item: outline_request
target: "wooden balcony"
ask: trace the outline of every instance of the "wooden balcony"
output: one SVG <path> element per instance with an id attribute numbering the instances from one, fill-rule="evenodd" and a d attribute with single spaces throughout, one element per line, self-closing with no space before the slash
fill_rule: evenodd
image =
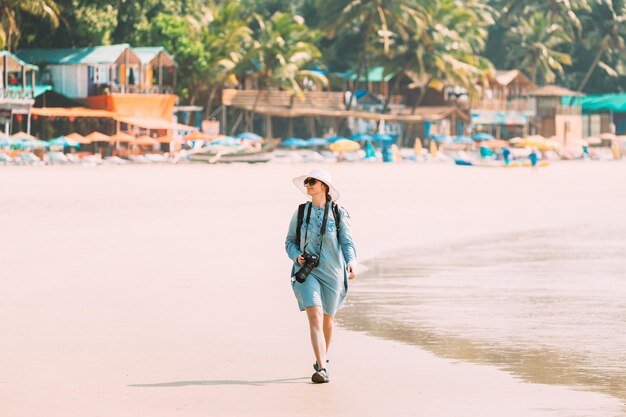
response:
<path id="1" fill-rule="evenodd" d="M 304 99 L 300 99 L 290 92 L 284 91 L 261 91 L 259 96 L 259 90 L 246 90 L 224 89 L 222 95 L 222 103 L 227 106 L 232 106 L 250 109 L 254 107 L 261 108 L 268 107 L 289 109 L 312 108 L 318 108 L 340 110 L 345 109 L 344 102 L 344 94 L 340 92 L 304 92 Z"/>
<path id="2" fill-rule="evenodd" d="M 471 109 L 478 111 L 507 112 L 511 112 L 534 113 L 536 109 L 536 102 L 534 98 L 526 99 L 522 98 L 509 100 L 497 99 L 488 99 L 484 98 L 471 101 Z"/>
<path id="3" fill-rule="evenodd" d="M 581 107 L 559 106 L 554 107 L 550 107 L 538 108 L 536 113 L 537 117 L 553 117 L 557 115 L 581 115 L 582 111 Z"/>
<path id="4" fill-rule="evenodd" d="M 32 89 L 4 89 L 0 88 L 0 99 L 7 100 L 31 100 L 34 98 Z"/>
<path id="5" fill-rule="evenodd" d="M 170 86 L 159 86 L 143 87 L 135 85 L 128 85 L 111 84 L 109 87 L 111 93 L 118 94 L 174 94 L 174 87 Z"/>

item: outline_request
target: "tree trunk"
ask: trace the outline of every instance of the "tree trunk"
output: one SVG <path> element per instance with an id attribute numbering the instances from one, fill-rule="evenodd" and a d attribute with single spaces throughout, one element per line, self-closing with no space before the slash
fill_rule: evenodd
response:
<path id="1" fill-rule="evenodd" d="M 393 94 L 397 88 L 399 84 L 401 74 L 403 74 L 407 66 L 406 66 L 397 74 L 396 79 L 389 89 L 388 87 L 387 95 L 384 106 L 381 114 L 385 114 L 388 110 L 390 101 Z M 380 127 L 381 122 L 380 120 L 377 124 L 377 132 Z"/>
<path id="2" fill-rule="evenodd" d="M 601 58 L 604 53 L 606 48 L 605 46 L 605 42 L 603 42 L 601 47 L 597 51 L 591 66 L 585 75 L 578 88 L 578 91 L 582 91 L 583 89 L 586 85 L 595 69 L 599 63 Z"/>
<path id="3" fill-rule="evenodd" d="M 370 14 L 366 31 L 364 35 L 363 49 L 360 55 L 356 78 L 353 90 L 350 97 L 349 101 L 346 107 L 346 110 L 350 110 L 353 102 L 356 89 L 359 81 L 366 57 L 367 53 L 367 47 L 369 40 L 373 23 L 373 16 L 374 15 Z"/>
<path id="4" fill-rule="evenodd" d="M 247 126 L 246 127 L 247 131 L 252 132 L 253 132 L 254 120 L 255 113 L 257 108 L 260 97 L 263 91 L 263 89 L 259 89 L 252 108 L 250 117 L 248 120 Z"/>
<path id="5" fill-rule="evenodd" d="M 217 87 L 210 87 L 210 92 L 207 100 L 206 107 L 206 116 L 207 120 L 210 117 L 212 108 L 212 104 L 215 94 Z"/>
<path id="6" fill-rule="evenodd" d="M 425 96 L 430 80 L 428 77 L 424 84 L 420 87 L 420 93 L 417 99 L 412 108 L 412 110 L 411 115 L 415 114 L 415 111 L 417 107 L 421 104 Z"/>

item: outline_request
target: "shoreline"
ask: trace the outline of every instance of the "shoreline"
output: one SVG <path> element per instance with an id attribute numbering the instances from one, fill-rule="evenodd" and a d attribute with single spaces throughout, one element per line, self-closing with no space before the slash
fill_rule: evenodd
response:
<path id="1" fill-rule="evenodd" d="M 482 247 L 519 239 L 518 233 L 507 233 L 502 235 L 448 242 L 430 247 L 421 246 L 404 249 L 366 260 L 366 272 L 361 276 L 363 285 L 354 291 L 346 312 L 337 316 L 341 326 L 349 330 L 364 332 L 369 335 L 414 346 L 432 353 L 441 358 L 491 366 L 521 378 L 530 383 L 555 385 L 605 394 L 622 401 L 626 400 L 626 394 L 621 383 L 626 379 L 626 370 L 619 366 L 620 360 L 615 355 L 616 342 L 603 348 L 612 348 L 613 357 L 602 357 L 601 362 L 591 366 L 590 358 L 577 351 L 571 351 L 572 346 L 562 346 L 551 344 L 541 346 L 527 335 L 516 343 L 493 336 L 480 335 L 469 333 L 457 325 L 443 327 L 424 314 L 411 315 L 408 308 L 409 302 L 422 305 L 427 297 L 419 295 L 424 291 L 435 297 L 446 298 L 445 291 L 456 290 L 455 283 L 442 283 L 439 292 L 435 290 L 433 277 L 439 274 L 458 275 L 460 271 L 450 272 L 456 266 L 446 265 L 443 273 L 440 257 L 433 266 L 432 260 L 438 252 L 459 251 L 460 256 L 466 245 Z M 523 239 L 536 235 L 553 235 L 568 234 L 572 240 L 571 230 L 561 229 L 525 231 Z M 467 268 L 484 267 L 480 259 L 473 259 Z M 492 314 L 502 319 L 503 312 L 493 306 Z M 610 372 L 605 362 L 610 360 L 616 367 Z M 488 317 L 481 316 L 480 320 L 489 321 Z M 480 322 L 472 322 L 473 326 L 481 326 Z M 449 311 L 440 311 L 439 315 L 445 315 Z M 521 284 L 518 291 L 529 284 Z M 406 260 L 415 255 L 415 261 Z M 471 275 L 469 286 L 475 277 Z M 453 302 L 446 307 L 452 309 Z M 465 308 L 475 303 L 469 302 Z M 438 308 L 444 307 L 438 302 Z"/>
<path id="2" fill-rule="evenodd" d="M 291 178 L 312 168 L 310 164 L 284 166 L 154 167 L 27 169 L 4 184 L 0 228 L 13 239 L 0 242 L 6 276 L 0 285 L 0 314 L 9 318 L 7 342 L 0 349 L 3 370 L 1 399 L 7 414 L 18 417 L 46 412 L 49 417 L 74 415 L 169 416 L 176 412 L 191 416 L 210 414 L 236 416 L 260 415 L 414 415 L 422 413 L 444 416 L 476 414 L 483 416 L 623 416 L 623 404 L 608 396 L 557 386 L 528 384 L 492 367 L 439 358 L 423 349 L 338 327 L 330 354 L 332 383 L 319 387 L 310 386 L 311 356 L 305 317 L 299 313 L 288 280 L 289 262 L 282 249 L 288 219 L 303 196 L 291 185 Z M 528 200 L 529 192 L 550 195 L 549 182 L 561 183 L 578 170 L 556 169 L 537 176 L 508 172 L 487 189 L 481 186 L 492 171 L 459 171 L 450 166 L 329 166 L 344 196 L 339 202 L 349 209 L 361 261 L 401 248 L 482 232 L 479 223 L 460 229 L 488 203 L 497 209 Z M 577 217 L 569 215 L 536 219 L 531 213 L 519 213 L 522 223 L 513 226 L 504 218 L 494 218 L 490 232 L 573 222 Z M 601 165 L 577 182 L 575 188 L 620 174 L 616 166 Z M 522 187 L 511 203 L 492 198 L 493 190 L 507 189 L 512 183 Z M 624 197 L 620 189 L 617 195 L 600 190 L 593 205 Z M 553 209 L 560 210 L 579 197 L 567 190 L 567 198 L 552 202 Z M 467 197 L 461 216 L 454 209 L 459 197 Z M 608 207 L 608 216 L 619 214 L 621 207 Z M 60 255 L 51 248 L 67 249 L 69 255 Z"/>

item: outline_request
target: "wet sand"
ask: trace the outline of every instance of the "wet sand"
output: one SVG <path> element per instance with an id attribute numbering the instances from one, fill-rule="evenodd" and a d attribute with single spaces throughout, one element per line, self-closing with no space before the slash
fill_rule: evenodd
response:
<path id="1" fill-rule="evenodd" d="M 302 198 L 290 178 L 310 169 L 310 165 L 278 165 L 75 167 L 1 167 L 0 174 L 0 222 L 0 308 L 3 336 L 0 346 L 0 416 L 164 416 L 179 415 L 278 416 L 307 415 L 568 416 L 624 416 L 623 401 L 609 395 L 561 385 L 530 383 L 495 366 L 441 357 L 411 344 L 339 328 L 330 354 L 332 383 L 316 387 L 309 382 L 312 361 L 305 316 L 298 312 L 288 279 L 290 264 L 282 247 L 289 218 Z M 562 163 L 536 171 L 467 168 L 444 165 L 328 165 L 343 196 L 341 202 L 350 211 L 361 260 L 415 247 L 546 228 L 622 224 L 626 221 L 626 163 Z"/>

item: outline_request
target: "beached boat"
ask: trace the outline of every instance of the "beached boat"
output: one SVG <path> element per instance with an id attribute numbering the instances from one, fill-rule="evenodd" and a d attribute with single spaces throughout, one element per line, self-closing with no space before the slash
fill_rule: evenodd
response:
<path id="1" fill-rule="evenodd" d="M 187 152 L 187 157 L 190 161 L 212 163 L 220 162 L 225 163 L 243 162 L 250 163 L 262 163 L 269 162 L 273 156 L 273 147 L 269 146 L 258 149 L 247 146 L 217 146 L 213 145 L 191 150 Z"/>

